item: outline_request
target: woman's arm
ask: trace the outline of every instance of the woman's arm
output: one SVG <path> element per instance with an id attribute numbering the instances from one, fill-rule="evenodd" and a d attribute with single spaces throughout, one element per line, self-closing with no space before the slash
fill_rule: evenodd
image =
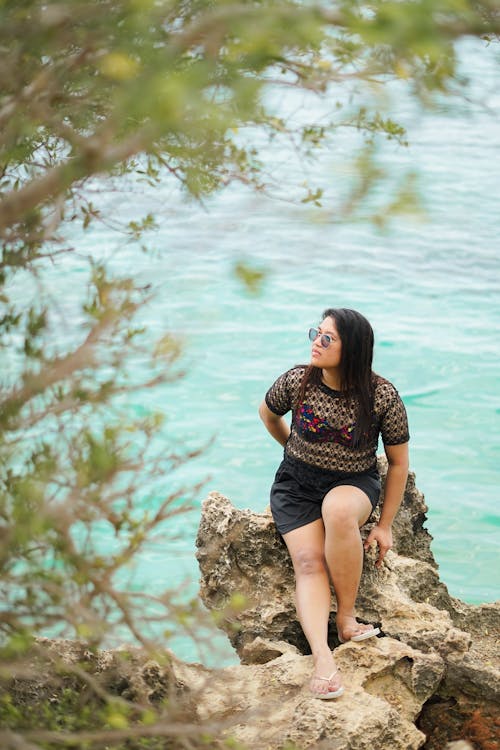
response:
<path id="1" fill-rule="evenodd" d="M 379 553 L 375 565 L 379 568 L 387 551 L 393 545 L 392 532 L 392 524 L 401 503 L 407 479 L 409 462 L 408 457 L 408 443 L 384 447 L 388 462 L 388 467 L 385 485 L 384 500 L 379 523 L 371 531 L 364 544 L 365 551 L 375 542 L 379 545 Z"/>
<path id="2" fill-rule="evenodd" d="M 263 400 L 259 408 L 259 414 L 266 428 L 273 438 L 279 442 L 283 447 L 288 439 L 290 432 L 290 428 L 285 419 L 272 412 Z"/>

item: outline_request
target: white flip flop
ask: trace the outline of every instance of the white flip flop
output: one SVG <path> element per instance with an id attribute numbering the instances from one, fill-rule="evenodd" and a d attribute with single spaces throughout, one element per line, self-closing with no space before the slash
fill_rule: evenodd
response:
<path id="1" fill-rule="evenodd" d="M 351 641 L 356 642 L 360 642 L 365 640 L 376 636 L 380 633 L 380 629 L 377 627 L 372 627 L 371 629 L 363 632 L 357 635 L 353 636 L 349 639 L 344 640 L 338 635 L 339 640 L 341 644 Z"/>
<path id="2" fill-rule="evenodd" d="M 327 700 L 339 697 L 344 693 L 344 687 L 340 686 L 336 691 L 330 691 L 326 693 L 317 693 L 311 690 L 313 697 L 323 700 Z M 329 677 L 324 677 L 316 675 L 313 678 L 329 682 L 339 671 L 338 669 L 335 669 Z"/>

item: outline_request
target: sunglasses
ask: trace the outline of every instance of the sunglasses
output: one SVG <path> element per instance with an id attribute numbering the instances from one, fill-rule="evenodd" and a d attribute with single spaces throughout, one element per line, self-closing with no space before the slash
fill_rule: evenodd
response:
<path id="1" fill-rule="evenodd" d="M 320 343 L 323 348 L 328 348 L 330 344 L 334 341 L 333 337 L 327 334 L 323 334 L 316 328 L 310 328 L 308 333 L 309 341 L 314 342 L 320 335 Z"/>

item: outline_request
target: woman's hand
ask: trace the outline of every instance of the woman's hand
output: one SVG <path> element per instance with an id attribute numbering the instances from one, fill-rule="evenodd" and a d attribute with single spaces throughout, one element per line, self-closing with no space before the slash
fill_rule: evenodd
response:
<path id="1" fill-rule="evenodd" d="M 374 544 L 378 545 L 378 556 L 375 565 L 379 569 L 388 550 L 392 548 L 393 544 L 392 530 L 391 527 L 383 527 L 377 525 L 372 529 L 364 543 L 365 552 Z"/>
<path id="2" fill-rule="evenodd" d="M 378 545 L 378 556 L 374 566 L 380 568 L 387 552 L 393 545 L 392 524 L 402 500 L 408 474 L 408 443 L 384 447 L 388 461 L 388 466 L 385 484 L 384 496 L 379 523 L 370 532 L 364 544 L 365 551 L 374 544 Z"/>

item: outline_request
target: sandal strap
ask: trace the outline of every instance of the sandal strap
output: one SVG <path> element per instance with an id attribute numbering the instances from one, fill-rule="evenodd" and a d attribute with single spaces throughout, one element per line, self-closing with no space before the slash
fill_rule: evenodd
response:
<path id="1" fill-rule="evenodd" d="M 315 675 L 315 678 L 320 680 L 327 681 L 327 682 L 331 681 L 334 676 L 339 673 L 339 672 L 338 668 L 336 668 L 329 677 L 324 677 L 317 675 Z"/>

